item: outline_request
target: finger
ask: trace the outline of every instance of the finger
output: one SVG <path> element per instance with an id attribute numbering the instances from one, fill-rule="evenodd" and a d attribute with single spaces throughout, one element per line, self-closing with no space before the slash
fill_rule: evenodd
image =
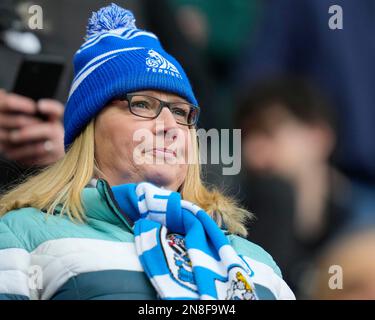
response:
<path id="1" fill-rule="evenodd" d="M 4 89 L 0 89 L 0 106 L 3 102 L 4 103 L 6 95 L 7 94 L 5 90 Z"/>
<path id="2" fill-rule="evenodd" d="M 9 136 L 9 131 L 7 130 L 0 129 L 0 146 L 3 142 L 4 143 L 8 142 Z"/>
<path id="3" fill-rule="evenodd" d="M 9 132 L 6 130 L 1 130 L 0 128 L 0 153 L 2 153 L 4 148 L 9 142 L 9 138 L 8 136 Z"/>
<path id="4" fill-rule="evenodd" d="M 48 155 L 48 151 L 44 148 L 44 142 L 37 142 L 39 143 L 28 144 L 20 146 L 14 147 L 5 147 L 3 151 L 5 156 L 10 159 L 16 161 L 21 161 L 28 158 L 37 158 L 41 157 L 46 156 Z"/>
<path id="5" fill-rule="evenodd" d="M 10 132 L 9 136 L 9 140 L 13 143 L 17 144 L 28 143 L 35 141 L 44 140 L 52 140 L 56 130 L 56 126 L 54 126 L 49 123 L 40 123 L 25 127 L 24 127 L 19 130 Z"/>
<path id="6" fill-rule="evenodd" d="M 64 111 L 64 106 L 58 101 L 50 99 L 42 99 L 38 101 L 37 105 L 37 109 L 40 113 L 44 114 L 51 120 L 57 120 L 62 118 Z"/>
<path id="7" fill-rule="evenodd" d="M 6 100 L 7 93 L 6 92 L 4 89 L 0 89 L 0 113 L 2 109 L 4 104 L 5 104 Z"/>
<path id="8" fill-rule="evenodd" d="M 0 113 L 0 128 L 3 129 L 17 129 L 22 127 L 31 125 L 36 124 L 42 122 L 40 120 L 32 116 L 29 116 L 21 114 Z"/>
<path id="9" fill-rule="evenodd" d="M 31 99 L 30 98 L 15 94 L 11 93 L 9 93 L 4 95 L 0 103 L 0 113 L 1 111 L 12 112 L 20 112 L 28 114 L 35 114 L 36 112 L 36 103 Z"/>

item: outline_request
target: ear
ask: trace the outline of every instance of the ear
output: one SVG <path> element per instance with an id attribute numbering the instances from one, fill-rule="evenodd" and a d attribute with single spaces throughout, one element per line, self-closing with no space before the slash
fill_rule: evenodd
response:
<path id="1" fill-rule="evenodd" d="M 336 143 L 336 137 L 333 129 L 328 125 L 324 123 L 317 123 L 319 124 L 315 124 L 312 128 L 313 140 L 317 147 L 318 145 L 319 147 L 322 158 L 328 159 L 333 151 L 334 147 Z"/>

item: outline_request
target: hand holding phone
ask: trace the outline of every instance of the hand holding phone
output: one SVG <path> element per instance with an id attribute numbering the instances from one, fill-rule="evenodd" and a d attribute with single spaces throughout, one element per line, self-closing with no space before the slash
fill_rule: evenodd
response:
<path id="1" fill-rule="evenodd" d="M 61 120 L 63 112 L 63 106 L 60 102 L 50 99 L 54 97 L 63 70 L 64 64 L 62 59 L 58 57 L 44 56 L 30 56 L 25 58 L 20 66 L 18 74 L 13 89 L 13 93 L 8 93 L 0 89 L 0 152 L 8 159 L 30 166 L 34 165 L 38 166 L 42 166 L 50 164 L 56 161 L 64 155 L 63 137 L 64 132 Z"/>
<path id="2" fill-rule="evenodd" d="M 5 131 L 10 131 L 25 126 L 37 123 L 40 119 L 36 118 L 35 115 L 37 111 L 37 107 L 35 102 L 32 99 L 22 96 L 11 93 L 8 93 L 4 90 L 0 89 L 0 140 L 5 135 Z"/>
<path id="3" fill-rule="evenodd" d="M 61 121 L 64 107 L 59 101 L 48 99 L 43 99 L 36 102 L 28 98 L 11 93 L 7 93 L 3 90 L 0 90 L 0 152 L 7 158 L 25 165 L 30 166 L 34 165 L 41 166 L 47 165 L 56 161 L 64 155 L 64 151 L 63 140 L 64 132 Z M 44 121 L 34 116 L 37 109 L 49 121 Z"/>

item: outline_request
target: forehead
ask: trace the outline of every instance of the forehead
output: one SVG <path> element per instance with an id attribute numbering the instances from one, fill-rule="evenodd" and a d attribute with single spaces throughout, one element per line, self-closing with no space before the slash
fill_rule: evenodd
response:
<path id="1" fill-rule="evenodd" d="M 137 91 L 131 92 L 131 94 L 135 94 L 151 96 L 167 102 L 177 101 L 178 102 L 187 102 L 187 100 L 180 96 L 176 94 L 163 91 L 151 90 L 139 90 L 141 91 Z"/>

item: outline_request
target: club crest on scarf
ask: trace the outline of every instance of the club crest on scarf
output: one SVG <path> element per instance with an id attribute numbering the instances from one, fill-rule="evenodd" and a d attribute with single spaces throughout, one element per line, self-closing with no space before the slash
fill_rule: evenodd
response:
<path id="1" fill-rule="evenodd" d="M 236 271 L 235 274 L 235 278 L 231 280 L 230 288 L 227 291 L 227 295 L 225 299 L 226 300 L 256 300 L 256 297 L 254 293 L 253 289 L 251 285 L 246 279 L 246 278 L 240 271 Z"/>
<path id="2" fill-rule="evenodd" d="M 182 282 L 186 285 L 190 287 L 194 290 L 196 290 L 195 280 L 194 279 L 194 275 L 192 271 L 192 264 L 189 257 L 185 246 L 185 242 L 182 236 L 177 234 L 167 234 L 167 242 L 169 246 L 173 251 L 173 258 L 168 260 L 168 264 L 175 278 Z"/>
<path id="3" fill-rule="evenodd" d="M 184 239 L 180 234 L 167 234 L 167 242 L 169 246 L 173 251 L 172 255 L 167 253 L 166 253 L 168 260 L 168 264 L 171 271 L 177 280 L 192 288 L 194 290 L 196 290 L 194 275 L 192 271 L 192 264 L 187 252 Z M 219 280 L 216 280 L 216 284 L 218 289 L 223 286 L 228 289 L 221 291 L 227 294 L 222 296 L 222 300 L 257 300 L 252 286 L 243 273 L 239 268 L 233 268 L 229 276 L 227 281 L 223 282 Z"/>

